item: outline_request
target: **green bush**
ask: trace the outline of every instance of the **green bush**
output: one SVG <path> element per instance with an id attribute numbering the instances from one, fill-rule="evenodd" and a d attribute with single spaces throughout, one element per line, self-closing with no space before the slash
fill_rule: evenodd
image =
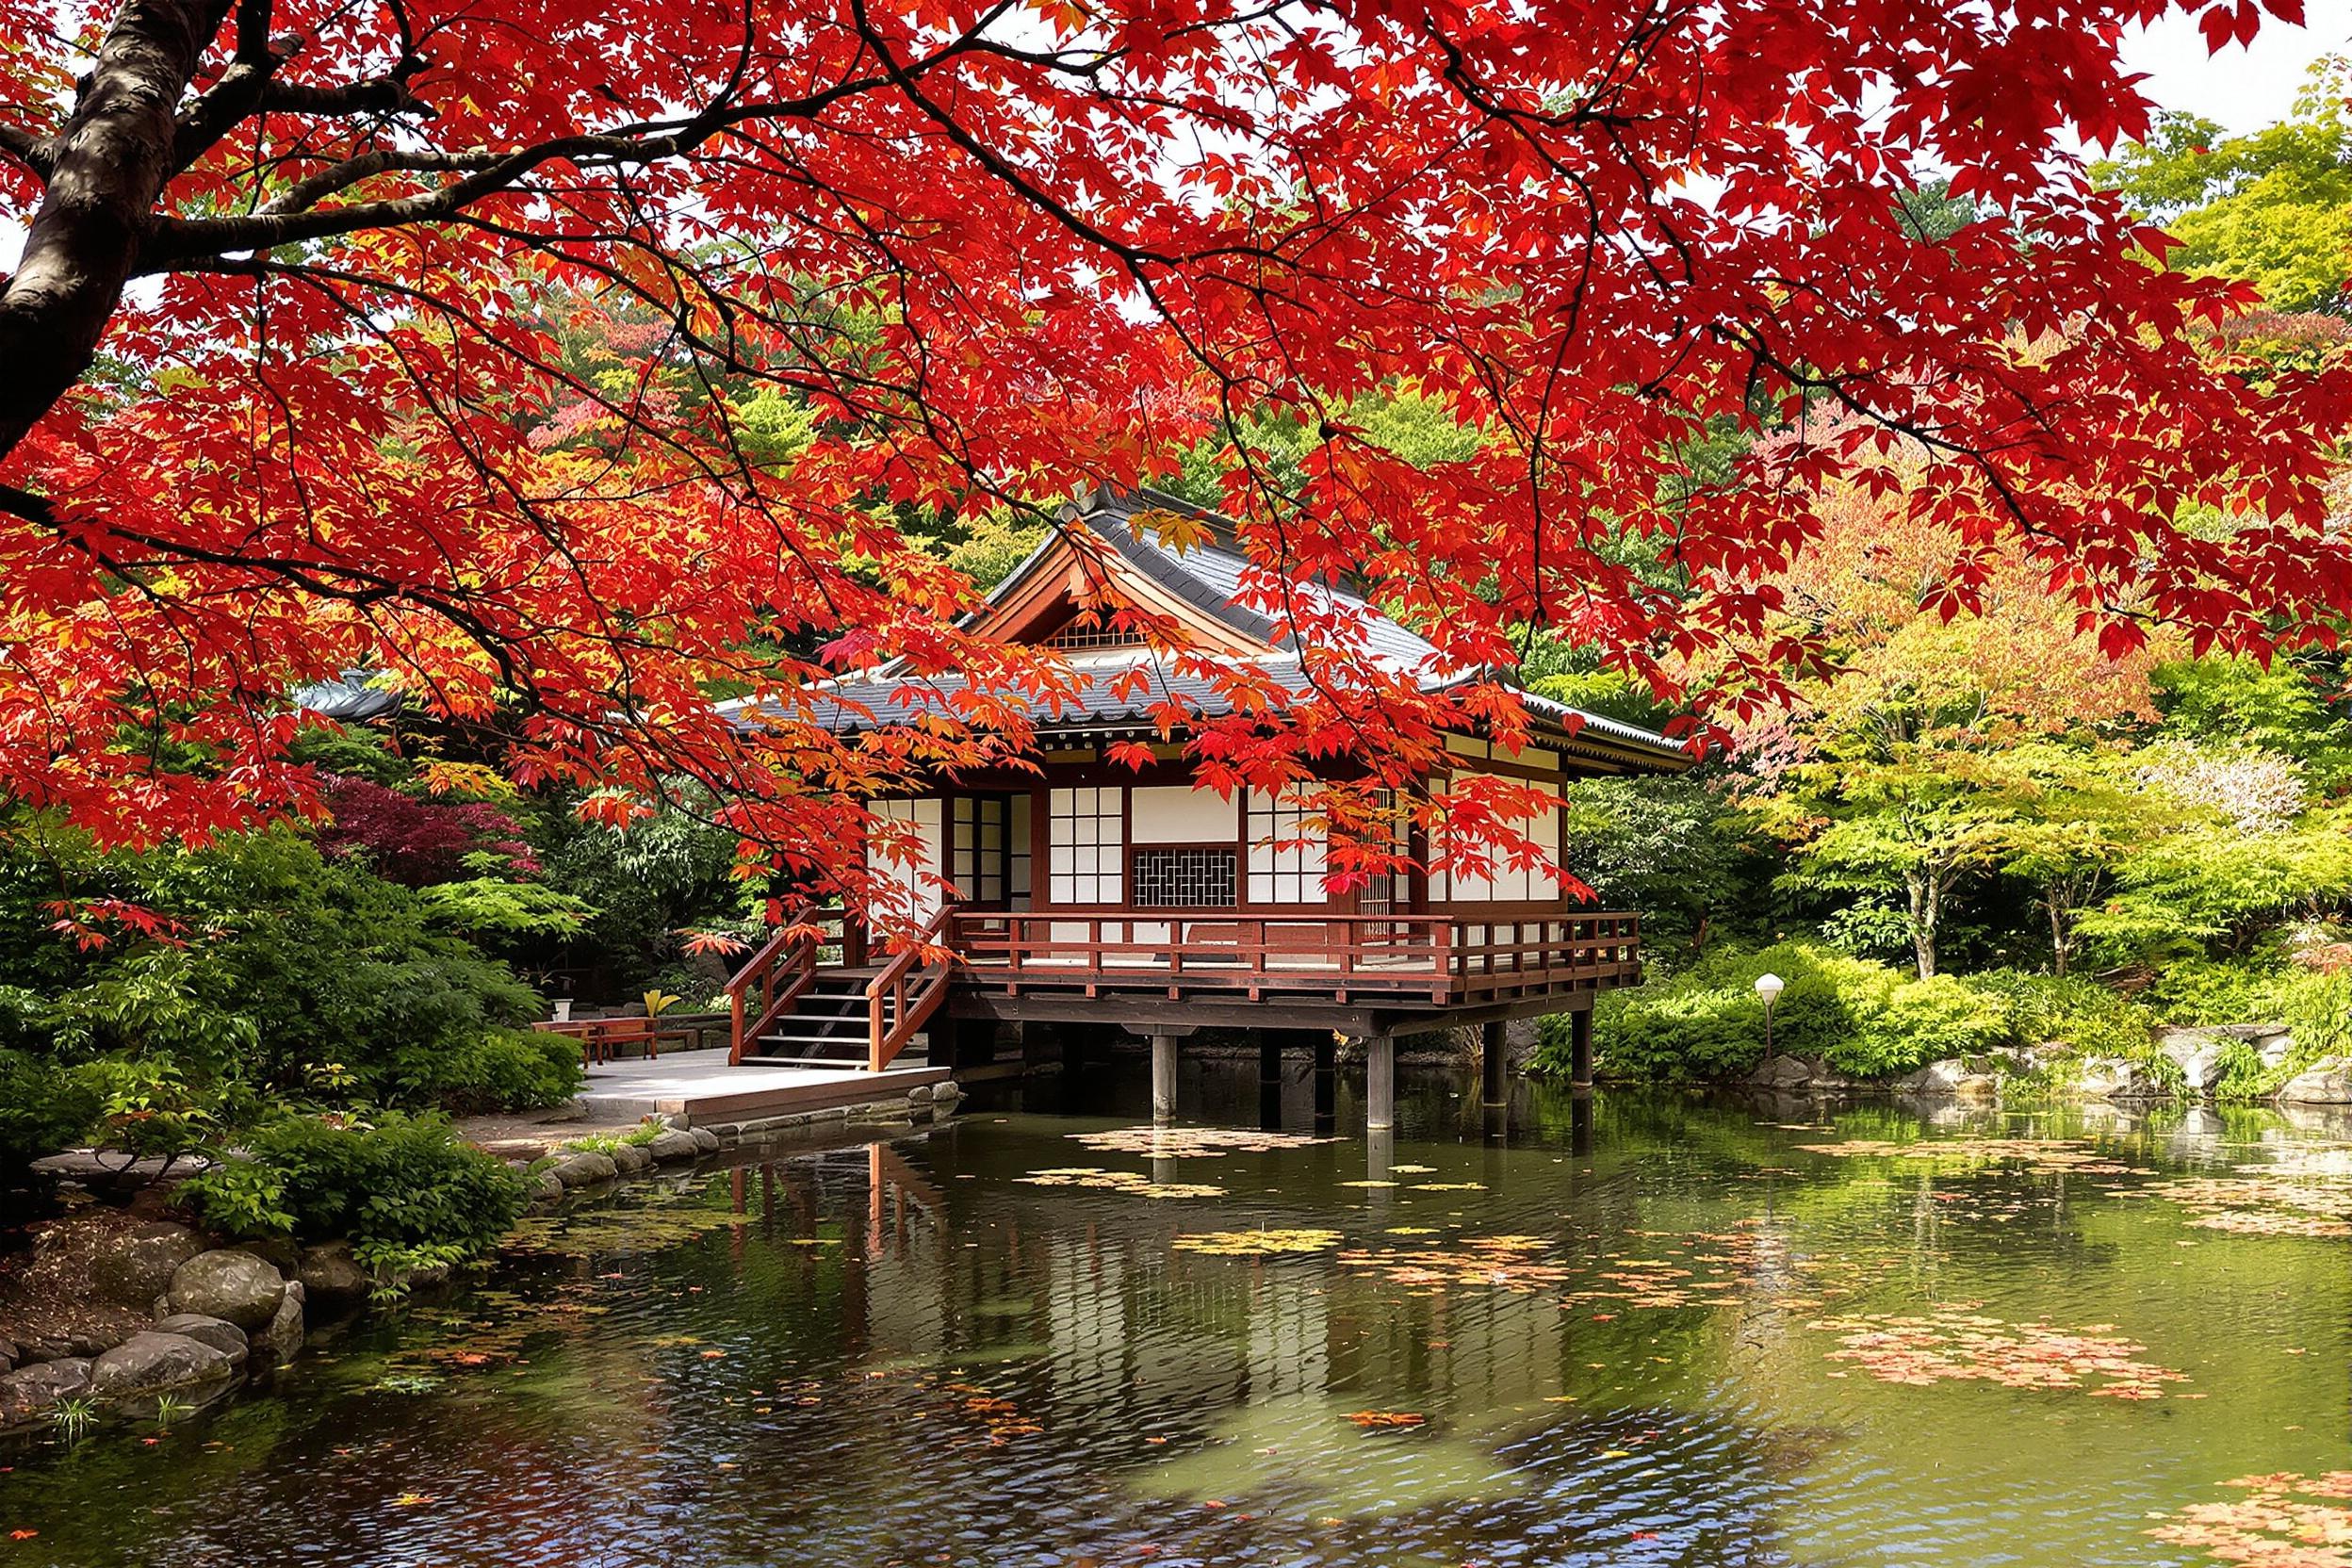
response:
<path id="1" fill-rule="evenodd" d="M 2063 1043 L 2084 1054 L 2139 1057 L 2148 1050 L 2155 1020 L 2148 1008 L 2096 982 L 2082 977 L 2031 974 L 2012 970 L 1997 970 L 1967 977 L 1967 986 L 1998 999 L 2006 1010 L 2012 1037 L 2021 1044 Z"/>
<path id="2" fill-rule="evenodd" d="M 2352 970 L 2328 973 L 2298 972 L 2287 977 L 2280 988 L 2278 1017 L 2295 1037 L 2295 1057 L 2307 1062 L 2325 1055 L 2352 1052 Z"/>
<path id="3" fill-rule="evenodd" d="M 2282 992 L 2295 972 L 2273 958 L 2226 962 L 2186 957 L 2161 966 L 2144 995 L 2147 1004 L 2165 1021 L 2192 1025 L 2274 1021 L 2280 1016 Z"/>
<path id="4" fill-rule="evenodd" d="M 1904 982 L 1886 991 L 1884 1005 L 1868 1019 L 1854 1037 L 1831 1047 L 1825 1054 L 1830 1065 L 1844 1075 L 1869 1078 L 1900 1076 L 1937 1060 L 1975 1054 L 2010 1042 L 2015 1037 L 2010 1012 L 1999 996 L 1983 991 L 1953 976 L 1942 975 Z"/>
<path id="5" fill-rule="evenodd" d="M 515 1027 L 541 1015 L 539 998 L 506 967 L 443 928 L 431 899 L 346 860 L 326 861 L 307 841 L 284 830 L 224 839 L 204 851 L 108 856 L 73 864 L 74 896 L 122 898 L 177 924 L 172 941 L 111 941 L 48 961 L 41 988 L 10 988 L 0 998 L 0 1044 L 93 1066 L 125 1089 L 124 1109 L 137 1119 L 140 1087 L 113 1080 L 167 1074 L 230 1125 L 242 1124 L 268 1104 L 325 1100 L 348 1105 L 469 1111 L 546 1106 L 575 1092 L 579 1069 L 572 1046 L 555 1037 L 526 1037 Z M 35 892 L 17 861 L 0 854 L 0 912 L 29 918 Z"/>
<path id="6" fill-rule="evenodd" d="M 578 1092 L 583 1080 L 580 1045 L 568 1037 L 546 1031 L 493 1028 L 440 1045 L 421 1045 L 397 1054 L 392 1065 L 392 1080 L 405 1103 L 435 1103 L 454 1114 L 542 1108 L 562 1103 Z"/>
<path id="7" fill-rule="evenodd" d="M 387 1113 L 371 1122 L 319 1116 L 283 1116 L 254 1131 L 243 1152 L 187 1184 L 206 1223 L 237 1234 L 289 1234 L 302 1242 L 348 1236 L 362 1259 L 382 1264 L 449 1261 L 487 1251 L 520 1214 L 526 1197 L 521 1178 L 503 1162 L 459 1140 L 446 1117 Z"/>
<path id="8" fill-rule="evenodd" d="M 1672 978 L 1639 989 L 1607 993 L 1593 1013 L 1595 1050 L 1612 1076 L 1667 1081 L 1718 1078 L 1752 1069 L 1764 1055 L 1765 1020 L 1753 982 L 1769 970 L 1786 982 L 1772 1015 L 1772 1045 L 1781 1054 L 1828 1058 L 1834 1064 L 1878 1059 L 1887 1048 L 1862 1044 L 1865 1024 L 1884 1011 L 1903 980 L 1899 972 L 1812 943 L 1786 942 L 1753 952 L 1719 950 Z M 1554 1069 L 1566 1066 L 1568 1047 L 1565 1020 L 1553 1018 L 1543 1026 L 1537 1065 Z"/>
<path id="9" fill-rule="evenodd" d="M 1613 1077 L 1670 1082 L 1717 1079 L 1751 1070 L 1764 1056 L 1764 1016 L 1753 982 L 1769 970 L 1786 982 L 1773 1014 L 1773 1045 L 1780 1053 L 1821 1060 L 1838 1074 L 1868 1080 L 1901 1076 L 1931 1062 L 2016 1044 L 2062 1040 L 2082 1053 L 2148 1058 L 2152 1021 L 2147 1010 L 2090 981 L 2001 972 L 1971 977 L 1939 975 L 1925 979 L 1813 942 L 1785 942 L 1760 951 L 1714 953 L 1681 972 L 1641 988 L 1605 994 L 1594 1010 L 1594 1039 L 1599 1060 Z M 1544 1021 L 1537 1066 L 1555 1070 L 1567 1065 L 1568 1025 L 1563 1018 Z"/>
<path id="10" fill-rule="evenodd" d="M 31 1161 L 74 1145 L 90 1133 L 101 1111 L 97 1087 L 50 1060 L 20 1051 L 0 1049 L 0 1182 Z"/>

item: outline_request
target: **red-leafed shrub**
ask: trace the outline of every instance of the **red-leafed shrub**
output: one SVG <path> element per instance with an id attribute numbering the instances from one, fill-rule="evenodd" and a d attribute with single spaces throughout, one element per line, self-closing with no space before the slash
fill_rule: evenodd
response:
<path id="1" fill-rule="evenodd" d="M 318 832 L 319 846 L 332 858 L 364 855 L 369 869 L 386 879 L 416 888 L 453 879 L 466 873 L 465 858 L 479 851 L 501 857 L 511 871 L 529 874 L 541 869 L 516 823 L 503 811 L 482 802 L 443 804 L 420 799 L 359 777 L 338 776 L 329 782 L 324 796 L 333 817 Z"/>

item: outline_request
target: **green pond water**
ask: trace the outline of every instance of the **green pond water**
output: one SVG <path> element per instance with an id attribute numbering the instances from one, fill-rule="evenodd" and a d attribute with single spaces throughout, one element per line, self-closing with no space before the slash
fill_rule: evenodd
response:
<path id="1" fill-rule="evenodd" d="M 2142 1122 L 2081 1111 L 1937 1118 L 1868 1105 L 1797 1123 L 1741 1104 L 1522 1086 L 1504 1138 L 1491 1138 L 1467 1079 L 1409 1078 L 1395 1135 L 1371 1140 L 1345 1086 L 1332 1141 L 1315 1142 L 1310 1083 L 1261 1107 L 1253 1071 L 1188 1065 L 1181 1135 L 1152 1147 L 1127 1075 L 1054 1090 L 1078 1115 L 979 1105 L 951 1126 L 655 1184 L 539 1223 L 482 1284 L 320 1341 L 279 1385 L 204 1417 L 0 1454 L 0 1564 L 375 1565 L 1085 1564 L 2188 1564 L 2352 1527 L 2351 1467 L 2352 1147 L 2268 1113 L 2175 1112 Z M 1201 1137 L 1269 1119 L 1286 1137 Z"/>

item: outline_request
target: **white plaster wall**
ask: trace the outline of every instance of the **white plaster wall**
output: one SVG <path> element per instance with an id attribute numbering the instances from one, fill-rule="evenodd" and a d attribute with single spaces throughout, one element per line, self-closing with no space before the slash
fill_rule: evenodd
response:
<path id="1" fill-rule="evenodd" d="M 944 861 L 944 841 L 941 801 L 935 799 L 878 801 L 873 808 L 874 816 L 895 823 L 910 825 L 922 846 L 922 858 L 914 864 L 887 858 L 877 848 L 869 846 L 867 860 L 869 870 L 908 889 L 915 920 L 926 923 L 940 906 L 941 891 L 935 879 L 940 876 Z"/>
<path id="2" fill-rule="evenodd" d="M 1138 844 L 1196 843 L 1233 844 L 1240 831 L 1236 804 L 1210 791 L 1184 786 L 1151 786 L 1132 788 L 1130 794 L 1132 841 Z"/>

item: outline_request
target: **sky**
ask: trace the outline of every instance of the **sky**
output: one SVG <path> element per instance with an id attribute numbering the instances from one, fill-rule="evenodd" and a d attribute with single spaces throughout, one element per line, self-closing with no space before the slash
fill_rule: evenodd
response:
<path id="1" fill-rule="evenodd" d="M 2150 77 L 2144 90 L 2159 105 L 2213 119 L 2230 133 L 2246 133 L 2274 122 L 2286 116 L 2311 59 L 2328 53 L 2352 53 L 2352 0 L 2307 0 L 2308 25 L 2295 28 L 2267 16 L 2250 49 L 2230 46 L 2217 56 L 2210 55 L 2192 16 L 2174 12 L 2154 27 L 2128 36 L 2124 52 L 2128 65 Z"/>

